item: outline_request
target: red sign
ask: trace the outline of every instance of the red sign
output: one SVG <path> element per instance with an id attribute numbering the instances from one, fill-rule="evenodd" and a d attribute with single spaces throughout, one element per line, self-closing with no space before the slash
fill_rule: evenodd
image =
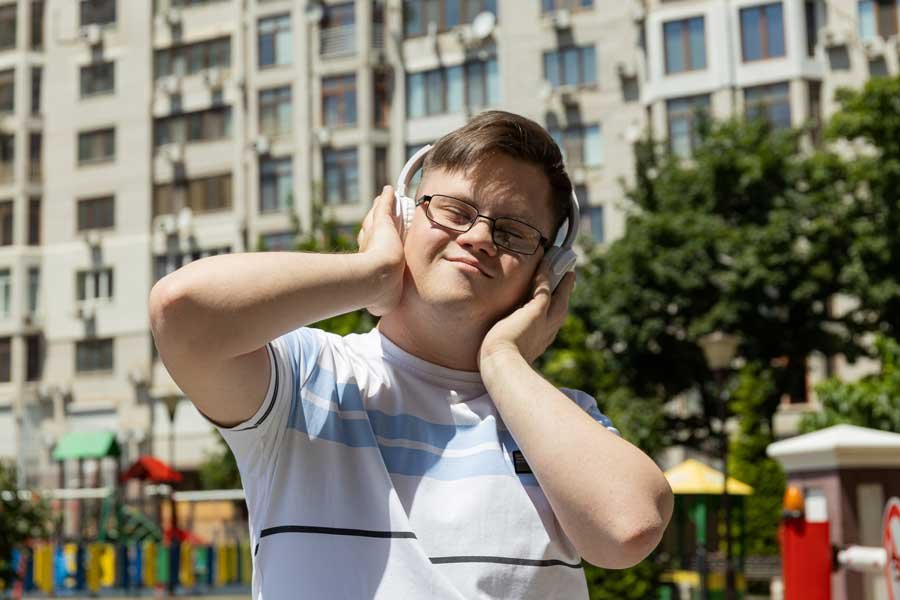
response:
<path id="1" fill-rule="evenodd" d="M 888 591 L 890 600 L 900 600 L 900 499 L 894 497 L 889 500 L 884 512 L 883 544 L 887 554 L 887 559 L 885 568 Z"/>

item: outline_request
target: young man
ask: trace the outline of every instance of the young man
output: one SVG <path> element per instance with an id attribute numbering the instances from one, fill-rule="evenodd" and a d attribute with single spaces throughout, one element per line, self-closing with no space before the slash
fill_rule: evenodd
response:
<path id="1" fill-rule="evenodd" d="M 354 599 L 587 598 L 581 559 L 612 569 L 636 564 L 656 546 L 671 515 L 673 497 L 664 477 L 650 458 L 620 437 L 590 396 L 575 390 L 557 390 L 532 369 L 531 363 L 550 345 L 563 321 L 575 277 L 569 272 L 552 295 L 543 254 L 569 210 L 571 189 L 558 148 L 544 129 L 524 117 L 497 111 L 482 114 L 440 140 L 427 156 L 415 214 L 407 232 L 394 214 L 394 191 L 386 186 L 363 222 L 357 254 L 254 253 L 217 256 L 194 262 L 159 281 L 150 294 L 151 325 L 162 359 L 181 389 L 219 428 L 237 458 L 249 508 L 254 570 L 253 598 Z M 363 306 L 382 319 L 368 334 L 341 337 L 303 326 Z"/>

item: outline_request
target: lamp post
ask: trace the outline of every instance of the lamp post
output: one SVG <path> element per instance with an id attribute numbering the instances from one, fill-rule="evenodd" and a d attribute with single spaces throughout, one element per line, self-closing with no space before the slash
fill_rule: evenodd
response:
<path id="1" fill-rule="evenodd" d="M 728 369 L 736 353 L 739 340 L 736 336 L 724 333 L 720 331 L 715 331 L 700 338 L 699 343 L 703 351 L 707 365 L 714 375 L 716 382 L 720 425 L 719 430 L 720 454 L 723 465 L 722 469 L 723 475 L 722 500 L 724 509 L 726 551 L 725 566 L 725 600 L 734 600 L 735 581 L 732 557 L 730 498 L 728 492 L 728 480 L 729 476 L 728 459 L 728 439 L 726 426 L 727 414 L 727 399 L 725 393 L 725 381 Z M 703 587 L 705 591 L 705 581 Z"/>

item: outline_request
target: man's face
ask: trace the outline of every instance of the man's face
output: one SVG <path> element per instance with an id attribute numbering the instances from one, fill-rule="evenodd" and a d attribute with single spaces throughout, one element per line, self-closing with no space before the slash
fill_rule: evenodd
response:
<path id="1" fill-rule="evenodd" d="M 517 308 L 531 288 L 534 274 L 544 253 L 542 247 L 533 255 L 518 254 L 493 244 L 490 221 L 479 218 L 468 232 L 461 233 L 447 229 L 433 223 L 426 217 L 424 205 L 419 205 L 405 240 L 405 253 L 408 271 L 403 293 L 409 301 L 420 301 L 483 325 L 492 323 Z M 549 181 L 538 167 L 503 155 L 495 155 L 468 173 L 433 170 L 427 173 L 417 191 L 417 196 L 432 194 L 451 196 L 468 202 L 477 207 L 479 213 L 492 218 L 511 217 L 532 225 L 546 238 L 552 240 L 554 236 Z"/>

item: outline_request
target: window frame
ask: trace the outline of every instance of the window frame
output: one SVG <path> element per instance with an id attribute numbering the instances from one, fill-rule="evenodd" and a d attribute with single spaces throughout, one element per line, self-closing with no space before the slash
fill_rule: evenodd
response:
<path id="1" fill-rule="evenodd" d="M 747 63 L 788 57 L 788 41 L 785 33 L 784 10 L 784 3 L 781 1 L 743 7 L 739 11 L 738 21 L 740 29 L 741 41 L 741 52 L 742 62 Z M 759 29 L 756 33 L 759 37 L 759 44 L 761 55 L 757 58 L 747 58 L 747 51 L 746 34 L 743 22 L 744 15 L 754 11 L 759 11 Z M 774 6 L 780 7 L 781 15 L 781 35 L 782 54 L 769 54 L 770 30 L 767 9 Z"/>
<path id="2" fill-rule="evenodd" d="M 705 14 L 662 22 L 663 38 L 663 62 L 666 75 L 671 75 L 704 70 L 708 69 L 705 21 Z M 671 69 L 668 39 L 667 34 L 667 27 L 680 25 L 681 48 L 684 68 L 677 70 Z M 703 34 L 703 47 L 702 66 L 694 65 L 694 58 L 691 45 L 691 23 L 700 20 Z"/>

